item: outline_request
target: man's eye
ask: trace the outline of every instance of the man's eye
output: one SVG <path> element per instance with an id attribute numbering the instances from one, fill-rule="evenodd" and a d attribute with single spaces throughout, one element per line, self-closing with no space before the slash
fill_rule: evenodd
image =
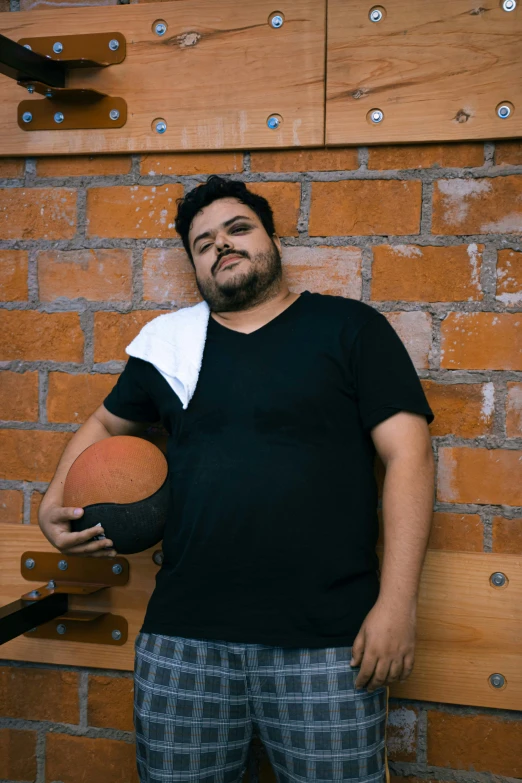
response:
<path id="1" fill-rule="evenodd" d="M 250 226 L 244 225 L 237 225 L 239 226 L 235 226 L 232 230 L 232 233 L 238 230 L 247 230 L 251 227 Z"/>

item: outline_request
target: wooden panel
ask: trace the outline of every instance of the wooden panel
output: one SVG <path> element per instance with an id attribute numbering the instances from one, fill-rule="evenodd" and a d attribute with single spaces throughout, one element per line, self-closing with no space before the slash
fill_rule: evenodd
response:
<path id="1" fill-rule="evenodd" d="M 522 668 L 519 663 L 522 650 L 522 557 L 514 555 L 429 551 L 421 582 L 418 615 L 418 636 L 414 672 L 403 685 L 391 685 L 390 692 L 393 696 L 452 703 L 513 709 L 522 709 Z M 22 636 L 0 647 L 0 657 L 7 659 L 128 670 L 132 671 L 134 664 L 134 641 L 141 626 L 158 567 L 152 562 L 152 550 L 130 557 L 130 579 L 125 587 L 114 587 L 89 597 L 70 599 L 70 609 L 104 610 L 125 616 L 129 626 L 128 642 L 120 647 L 34 639 Z M 0 605 L 8 604 L 39 584 L 25 581 L 20 575 L 20 559 L 23 552 L 29 550 L 54 551 L 37 526 L 1 525 L 0 530 Z M 505 573 L 510 583 L 504 588 L 493 588 L 488 581 L 495 570 Z M 489 685 L 488 678 L 493 672 L 505 676 L 507 685 L 500 691 Z"/>
<path id="2" fill-rule="evenodd" d="M 21 100 L 43 100 L 38 94 L 31 96 L 15 82 L 0 74 L 0 155 L 27 155 L 176 150 L 183 151 L 324 145 L 325 15 L 325 0 L 286 0 L 279 9 L 269 0 L 246 3 L 241 0 L 192 0 L 183 2 L 171 2 L 91 8 L 55 8 L 50 10 L 0 14 L 0 32 L 14 40 L 39 36 L 87 33 L 120 31 L 127 40 L 127 55 L 123 63 L 103 69 L 79 71 L 70 75 L 68 87 L 89 87 L 127 100 L 128 120 L 124 127 L 105 130 L 60 130 L 26 132 L 17 126 L 17 106 Z M 275 9 L 284 13 L 284 24 L 277 30 L 268 23 Z M 158 37 L 152 29 L 156 20 L 164 20 L 168 26 L 166 34 Z M 278 130 L 268 129 L 267 118 L 278 113 L 283 120 Z M 160 117 L 168 123 L 165 134 L 154 132 L 152 122 Z"/>
<path id="3" fill-rule="evenodd" d="M 469 0 L 389 0 L 378 6 L 356 0 L 328 0 L 328 23 L 326 143 L 330 145 L 444 141 L 522 137 L 522 2 L 511 12 L 503 11 L 501 0 L 487 0 L 479 4 Z M 497 106 L 504 101 L 511 101 L 515 110 L 508 119 L 500 119 L 496 113 Z M 384 120 L 375 125 L 366 116 L 372 109 L 381 109 Z M 374 6 L 380 8 L 385 16 L 380 22 L 370 22 L 369 13 Z"/>

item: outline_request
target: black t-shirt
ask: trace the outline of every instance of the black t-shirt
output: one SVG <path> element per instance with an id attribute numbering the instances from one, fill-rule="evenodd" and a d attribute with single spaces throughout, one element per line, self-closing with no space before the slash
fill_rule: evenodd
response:
<path id="1" fill-rule="evenodd" d="M 377 489 L 374 473 L 375 448 L 369 432 L 372 427 L 402 409 L 425 415 L 429 423 L 434 417 L 407 349 L 384 315 L 361 301 L 305 291 L 288 308 L 250 335 L 234 331 L 210 317 L 198 384 L 186 410 L 161 374 L 149 363 L 132 357 L 104 403 L 112 414 L 135 421 L 162 422 L 169 434 L 167 450 L 172 507 L 163 538 L 164 558 L 141 630 L 149 633 L 290 647 L 350 646 L 379 593 L 379 564 L 375 549 L 378 536 Z"/>

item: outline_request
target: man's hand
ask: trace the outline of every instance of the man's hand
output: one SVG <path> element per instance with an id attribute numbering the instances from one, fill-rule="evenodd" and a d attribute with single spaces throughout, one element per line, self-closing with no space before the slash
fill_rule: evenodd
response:
<path id="1" fill-rule="evenodd" d="M 398 680 L 403 681 L 410 675 L 413 668 L 414 658 L 416 614 L 416 603 L 414 602 L 399 606 L 378 601 L 366 617 L 353 644 L 351 667 L 361 667 L 355 684 L 358 689 L 367 686 L 368 692 Z"/>
<path id="2" fill-rule="evenodd" d="M 80 518 L 83 514 L 83 509 L 64 507 L 51 503 L 46 503 L 44 498 L 39 510 L 38 520 L 41 530 L 49 542 L 63 554 L 88 555 L 95 557 L 103 557 L 116 556 L 112 541 L 106 538 L 98 540 L 92 540 L 94 536 L 100 535 L 104 533 L 102 526 L 96 526 L 80 532 L 71 532 L 71 520 Z"/>

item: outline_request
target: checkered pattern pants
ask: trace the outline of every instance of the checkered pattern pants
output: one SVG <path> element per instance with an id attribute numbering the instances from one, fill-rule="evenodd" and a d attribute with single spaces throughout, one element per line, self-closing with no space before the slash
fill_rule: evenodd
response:
<path id="1" fill-rule="evenodd" d="M 138 772 L 141 783 L 201 782 L 212 783 L 240 783 L 245 772 L 249 745 L 254 731 L 259 734 L 279 783 L 310 781 L 348 781 L 360 783 L 389 783 L 385 738 L 388 709 L 388 687 L 382 687 L 369 694 L 366 688 L 355 689 L 355 680 L 359 669 L 349 667 L 352 647 L 308 648 L 290 648 L 139 633 L 135 643 L 134 696 L 134 718 Z"/>

